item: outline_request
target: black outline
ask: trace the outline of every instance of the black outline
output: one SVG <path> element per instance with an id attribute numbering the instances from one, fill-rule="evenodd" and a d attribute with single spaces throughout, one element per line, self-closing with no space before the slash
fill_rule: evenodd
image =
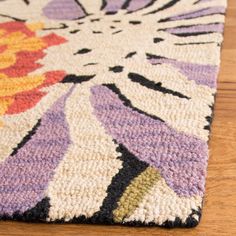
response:
<path id="1" fill-rule="evenodd" d="M 101 31 L 92 31 L 93 34 L 103 34 L 103 32 Z"/>
<path id="2" fill-rule="evenodd" d="M 82 7 L 81 8 L 87 17 L 89 15 L 84 7 L 78 0 L 74 0 L 75 2 L 76 3 L 80 6 L 78 7 Z M 85 18 L 83 17 L 78 17 L 80 18 L 76 18 L 78 19 Z"/>
<path id="3" fill-rule="evenodd" d="M 122 32 L 124 30 L 120 30 L 113 32 L 112 35 L 114 35 Z"/>
<path id="4" fill-rule="evenodd" d="M 129 79 L 134 82 L 138 83 L 143 86 L 150 89 L 161 92 L 161 93 L 166 94 L 170 94 L 177 97 L 187 99 L 191 99 L 191 98 L 187 96 L 182 94 L 182 93 L 163 87 L 161 82 L 156 83 L 156 82 L 149 80 L 143 76 L 139 74 L 135 73 L 129 73 L 128 76 Z"/>
<path id="5" fill-rule="evenodd" d="M 156 55 L 148 53 L 146 53 L 147 59 L 168 59 L 165 57 Z"/>
<path id="6" fill-rule="evenodd" d="M 197 0 L 197 1 L 192 4 L 194 5 L 199 3 L 203 0 Z"/>
<path id="7" fill-rule="evenodd" d="M 99 63 L 89 63 L 82 65 L 85 67 L 91 65 L 97 65 Z"/>
<path id="8" fill-rule="evenodd" d="M 109 220 L 105 222 L 95 216 L 99 213 L 95 213 L 92 217 L 87 218 L 83 215 L 79 216 L 80 217 L 75 217 L 71 220 L 69 222 L 65 222 L 64 219 L 53 221 L 55 222 L 46 222 L 49 223 L 63 223 L 61 224 L 68 223 L 79 223 L 86 224 L 107 225 L 121 225 L 127 227 L 148 227 L 165 228 L 169 228 L 169 229 L 177 227 L 180 228 L 191 228 L 196 227 L 199 223 L 201 219 L 201 208 L 197 208 L 199 209 L 197 210 L 192 209 L 192 211 L 190 215 L 189 215 L 184 223 L 181 221 L 179 217 L 176 217 L 174 221 L 170 221 L 168 220 L 164 222 L 164 223 L 160 225 L 153 222 L 146 223 L 141 221 L 134 221 L 118 223 L 115 223 L 113 219 Z M 194 215 L 198 215 L 199 219 L 199 221 L 198 221 L 192 216 Z"/>
<path id="9" fill-rule="evenodd" d="M 4 14 L 0 14 L 0 17 L 10 18 L 10 19 L 21 22 L 26 22 L 26 20 L 17 18 L 15 17 Z"/>
<path id="10" fill-rule="evenodd" d="M 224 24 L 221 22 L 210 22 L 212 23 L 202 24 L 195 24 L 185 25 L 181 25 L 173 27 L 161 28 L 160 28 L 156 31 L 165 31 L 169 29 L 174 29 L 189 28 L 197 26 L 206 26 L 214 24 L 217 25 Z"/>
<path id="11" fill-rule="evenodd" d="M 5 214 L 0 216 L 0 220 L 10 220 L 35 223 L 44 223 L 49 225 L 57 223 L 58 224 L 72 224 L 70 223 L 79 224 L 85 224 L 108 225 L 121 225 L 127 227 L 145 227 L 168 228 L 172 228 L 176 227 L 183 228 L 191 228 L 196 227 L 199 223 L 201 219 L 201 210 L 200 206 L 197 210 L 192 209 L 192 211 L 184 223 L 180 219 L 179 217 L 176 217 L 174 221 L 170 221 L 168 220 L 164 222 L 164 223 L 160 225 L 155 223 L 156 222 L 151 222 L 147 223 L 139 221 L 135 221 L 116 223 L 113 219 L 109 218 L 104 219 L 101 215 L 97 212 L 91 217 L 86 218 L 86 216 L 82 215 L 78 217 L 73 217 L 70 221 L 65 221 L 65 219 L 58 219 L 54 221 L 46 221 L 49 215 L 50 205 L 50 198 L 46 197 L 36 204 L 37 205 L 24 213 L 16 212 L 11 216 Z M 196 214 L 199 218 L 199 222 L 192 216 Z"/>
<path id="12" fill-rule="evenodd" d="M 9 155 L 12 156 L 16 155 L 21 148 L 27 143 L 36 132 L 39 127 L 41 124 L 41 120 L 40 118 L 34 126 L 33 126 L 31 130 L 26 133 L 28 134 L 24 136 L 20 143 L 19 142 L 15 148 L 14 147 L 12 153 Z"/>
<path id="13" fill-rule="evenodd" d="M 158 120 L 162 122 L 163 122 L 165 121 L 160 118 L 154 115 L 150 114 L 147 113 L 133 106 L 130 100 L 123 95 L 118 87 L 114 84 L 101 84 L 104 86 L 108 88 L 113 92 L 118 95 L 119 99 L 122 101 L 125 106 L 132 108 L 132 110 L 133 110 L 141 114 L 143 114 L 153 119 Z"/>
<path id="14" fill-rule="evenodd" d="M 132 0 L 126 0 L 122 6 L 121 9 L 125 9 L 129 7 L 129 5 Z"/>
<path id="15" fill-rule="evenodd" d="M 208 32 L 196 32 L 182 33 L 170 33 L 170 34 L 180 37 L 187 37 L 196 36 L 208 34 L 217 33 L 219 32 L 214 31 L 210 31 Z"/>
<path id="16" fill-rule="evenodd" d="M 181 0 L 172 0 L 170 1 L 166 4 L 159 8 L 150 12 L 143 14 L 145 15 L 154 14 L 160 11 L 161 11 L 165 10 L 173 6 L 179 2 Z"/>
<path id="17" fill-rule="evenodd" d="M 97 22 L 101 20 L 100 18 L 96 18 L 94 19 L 90 19 L 90 22 Z"/>
<path id="18" fill-rule="evenodd" d="M 225 15 L 225 13 L 211 13 L 213 14 L 201 15 L 203 16 L 192 17 L 179 20 L 181 19 L 178 20 L 178 21 L 192 19 L 196 19 L 202 17 L 215 15 L 219 14 L 220 15 Z M 191 13 L 187 13 L 174 16 L 175 18 L 176 16 L 180 17 L 194 13 L 199 12 L 210 9 L 212 7 L 206 7 L 208 8 L 204 8 L 196 11 L 192 11 Z M 164 18 L 159 20 L 158 22 L 161 23 L 171 21 L 177 21 L 175 20 L 170 19 L 173 17 L 167 17 L 169 18 Z"/>
<path id="19" fill-rule="evenodd" d="M 209 106 L 211 110 L 211 114 L 210 115 L 205 117 L 205 118 L 208 123 L 208 125 L 206 125 L 205 124 L 204 129 L 209 131 L 210 132 L 211 132 L 212 122 L 213 122 L 214 110 L 214 103 L 213 105 L 209 105 Z M 217 95 L 213 94 L 214 98 L 215 98 L 215 96 Z"/>
<path id="20" fill-rule="evenodd" d="M 154 39 L 153 37 L 153 43 L 156 43 L 154 44 L 164 41 L 164 39 L 159 37 L 155 37 Z"/>
<path id="21" fill-rule="evenodd" d="M 93 50 L 88 48 L 87 48 L 83 48 L 79 50 L 75 53 L 72 55 L 82 54 L 86 54 L 91 52 Z"/>
<path id="22" fill-rule="evenodd" d="M 133 56 L 137 54 L 137 52 L 136 51 L 128 53 L 125 57 L 125 59 L 131 58 Z"/>
<path id="23" fill-rule="evenodd" d="M 110 11 L 105 13 L 107 15 L 114 15 L 118 12 L 116 11 Z"/>
<path id="24" fill-rule="evenodd" d="M 107 4 L 106 0 L 102 0 L 102 4 L 100 10 L 103 10 L 107 5 Z"/>
<path id="25" fill-rule="evenodd" d="M 126 188 L 129 186 L 133 179 L 148 168 L 149 165 L 145 162 L 138 159 L 123 145 L 121 144 L 116 148 L 117 153 L 121 153 L 121 156 L 116 157 L 122 161 L 122 167 L 116 175 L 112 179 L 111 183 L 107 189 L 107 195 L 104 199 L 99 211 L 93 215 L 92 220 L 106 223 L 113 222 L 113 211 L 118 207 L 118 203 Z M 117 142 L 114 140 L 115 144 Z"/>
<path id="26" fill-rule="evenodd" d="M 204 34 L 217 33 L 221 33 L 217 31 L 206 31 L 208 32 L 203 31 L 195 32 L 191 32 L 191 28 L 189 31 L 190 32 L 182 33 L 178 33 L 168 32 L 168 30 L 175 29 L 180 29 L 184 28 L 186 29 L 196 26 L 203 26 L 214 25 L 219 26 L 223 23 L 219 22 L 213 22 L 215 23 L 201 24 L 197 24 L 193 25 L 195 24 L 189 25 L 182 25 L 174 27 L 162 28 L 161 28 L 156 31 L 163 31 L 171 34 L 174 35 L 182 37 L 195 36 Z"/>
<path id="27" fill-rule="evenodd" d="M 72 34 L 76 34 L 74 33 L 80 32 L 80 29 L 76 29 L 69 32 Z"/>
<path id="28" fill-rule="evenodd" d="M 27 5 L 31 4 L 30 3 L 29 0 L 21 0 Z"/>
<path id="29" fill-rule="evenodd" d="M 195 45 L 207 44 L 211 44 L 216 43 L 218 42 L 211 41 L 209 42 L 197 42 L 183 43 L 174 43 L 174 45 L 179 46 Z"/>
<path id="30" fill-rule="evenodd" d="M 61 26 L 57 27 L 44 28 L 41 30 L 57 30 L 69 28 L 68 27 L 65 23 L 60 23 Z"/>
<path id="31" fill-rule="evenodd" d="M 77 83 L 82 83 L 90 80 L 96 76 L 94 75 L 83 75 L 79 76 L 72 74 L 65 76 L 62 81 L 59 82 L 62 83 L 72 83 L 76 84 Z"/>
<path id="32" fill-rule="evenodd" d="M 116 66 L 110 67 L 109 66 L 109 71 L 111 71 L 115 73 L 121 73 L 123 71 L 124 67 L 119 65 Z"/>
<path id="33" fill-rule="evenodd" d="M 132 21 L 129 21 L 129 24 L 137 25 L 143 23 L 140 21 L 134 20 L 130 20 Z"/>
<path id="34" fill-rule="evenodd" d="M 14 212 L 12 216 L 8 215 L 9 214 L 0 215 L 0 220 L 14 220 L 28 222 L 43 222 L 48 223 L 46 222 L 45 222 L 49 214 L 50 204 L 50 199 L 47 197 L 46 197 L 39 202 L 32 208 L 22 213 L 18 211 Z"/>
<path id="35" fill-rule="evenodd" d="M 136 12 L 144 9 L 149 7 L 153 5 L 157 0 L 152 0 L 152 1 L 143 7 L 138 9 L 134 11 L 128 11 L 128 14 Z"/>

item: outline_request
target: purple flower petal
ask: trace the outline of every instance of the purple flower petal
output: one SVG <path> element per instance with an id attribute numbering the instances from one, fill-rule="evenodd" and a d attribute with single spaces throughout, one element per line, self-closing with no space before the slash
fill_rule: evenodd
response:
<path id="1" fill-rule="evenodd" d="M 33 207 L 45 197 L 45 191 L 49 181 L 52 179 L 54 171 L 60 161 L 64 156 L 67 149 L 70 143 L 69 130 L 64 111 L 65 103 L 66 99 L 70 94 L 72 90 L 70 90 L 67 94 L 63 96 L 57 101 L 53 105 L 43 116 L 34 129 L 28 137 L 26 141 L 24 138 L 24 145 L 18 145 L 18 149 L 13 151 L 13 154 L 7 158 L 4 162 L 0 164 L 0 177 L 2 181 L 0 183 L 0 216 L 5 214 L 10 215 L 17 211 L 21 213 Z"/>
<path id="2" fill-rule="evenodd" d="M 206 170 L 208 154 L 207 147 L 207 143 L 193 136 L 187 135 L 181 132 L 178 132 L 161 121 L 140 113 L 134 110 L 130 107 L 125 106 L 123 102 L 119 98 L 109 87 L 99 85 L 92 88 L 91 102 L 96 116 L 105 128 L 107 133 L 111 135 L 117 142 L 122 144 L 133 154 L 139 159 L 146 162 L 152 166 L 158 169 L 168 185 L 180 196 L 189 196 L 198 195 L 203 196 L 205 181 Z"/>
<path id="3" fill-rule="evenodd" d="M 77 2 L 74 0 L 51 0 L 43 9 L 43 11 L 44 15 L 51 19 L 64 20 L 73 20 L 81 18 L 87 15 L 86 14 L 86 13 L 82 6 Z"/>

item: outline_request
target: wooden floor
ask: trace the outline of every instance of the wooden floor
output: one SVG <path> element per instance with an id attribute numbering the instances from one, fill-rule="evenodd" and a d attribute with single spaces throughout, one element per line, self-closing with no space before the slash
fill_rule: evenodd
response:
<path id="1" fill-rule="evenodd" d="M 227 12 L 225 32 L 225 38 L 221 57 L 222 61 L 218 84 L 218 92 L 216 100 L 215 113 L 210 144 L 210 158 L 208 172 L 206 194 L 202 220 L 199 226 L 193 229 L 175 229 L 169 230 L 156 227 L 154 228 L 137 228 L 114 226 L 71 225 L 33 224 L 9 222 L 0 222 L 0 236 L 6 235 L 7 236 L 13 235 L 22 236 L 32 235 L 33 236 L 44 236 L 55 235 L 59 236 L 66 235 L 70 236 L 73 235 L 79 236 L 84 235 L 92 236 L 137 235 L 146 235 L 150 236 L 155 235 L 172 235 L 176 236 L 188 234 L 188 235 L 211 236 L 217 235 L 222 236 L 232 236 L 236 235 L 236 0 L 228 0 L 229 6 Z"/>

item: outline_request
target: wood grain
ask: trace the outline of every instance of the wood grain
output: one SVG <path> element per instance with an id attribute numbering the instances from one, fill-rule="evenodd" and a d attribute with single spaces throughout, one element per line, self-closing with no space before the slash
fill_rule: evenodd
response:
<path id="1" fill-rule="evenodd" d="M 39 236 L 46 236 L 55 235 L 59 236 L 66 235 L 80 235 L 96 236 L 133 235 L 160 235 L 158 236 L 168 235 L 181 236 L 186 234 L 190 235 L 211 236 L 217 235 L 224 236 L 224 235 L 231 236 L 236 235 L 236 0 L 228 0 L 229 6 L 227 12 L 226 23 L 222 53 L 221 57 L 222 61 L 218 84 L 218 93 L 216 99 L 215 112 L 210 143 L 210 157 L 208 171 L 207 183 L 205 201 L 202 220 L 199 226 L 193 229 L 175 229 L 169 230 L 156 227 L 154 228 L 148 228 L 142 227 L 138 228 L 114 226 L 75 225 L 71 224 L 64 225 L 48 224 L 35 224 L 11 222 L 0 222 L 0 235 L 11 235 L 24 236 L 28 235 Z"/>

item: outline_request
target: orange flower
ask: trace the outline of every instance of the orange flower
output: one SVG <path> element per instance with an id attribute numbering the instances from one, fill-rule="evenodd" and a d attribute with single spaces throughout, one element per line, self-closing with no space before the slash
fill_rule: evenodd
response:
<path id="1" fill-rule="evenodd" d="M 7 114 L 14 114 L 26 111 L 36 105 L 46 93 L 39 90 L 44 87 L 49 86 L 63 79 L 65 75 L 65 71 L 51 71 L 44 74 L 34 75 L 27 75 L 31 72 L 43 66 L 37 62 L 37 60 L 42 59 L 45 55 L 43 50 L 51 46 L 60 44 L 65 42 L 65 39 L 54 34 L 50 34 L 43 37 L 39 37 L 34 33 L 43 27 L 42 23 L 32 24 L 27 24 L 20 22 L 9 22 L 0 24 L 0 115 Z"/>

